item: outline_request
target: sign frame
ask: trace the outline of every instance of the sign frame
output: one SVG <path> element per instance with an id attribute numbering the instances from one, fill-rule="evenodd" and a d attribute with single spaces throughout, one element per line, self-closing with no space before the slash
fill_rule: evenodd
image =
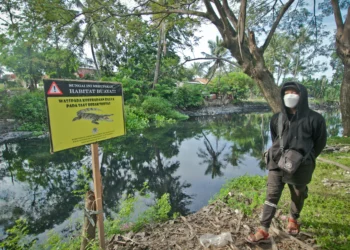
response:
<path id="1" fill-rule="evenodd" d="M 118 82 L 108 82 L 85 80 L 61 79 L 44 79 L 45 98 L 50 137 L 51 154 L 52 153 L 67 149 L 90 144 L 124 135 L 126 134 L 126 124 L 124 110 L 124 104 L 122 84 Z M 55 85 L 54 92 L 52 90 Z M 81 125 L 78 128 L 77 124 Z"/>

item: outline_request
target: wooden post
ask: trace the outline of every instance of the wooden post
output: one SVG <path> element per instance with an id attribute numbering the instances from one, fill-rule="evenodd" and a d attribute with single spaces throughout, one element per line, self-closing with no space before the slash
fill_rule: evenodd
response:
<path id="1" fill-rule="evenodd" d="M 94 189 L 96 204 L 96 211 L 98 212 L 97 217 L 98 234 L 99 238 L 100 248 L 104 250 L 105 248 L 104 226 L 103 219 L 104 213 L 103 215 L 102 194 L 102 187 L 100 170 L 99 165 L 98 145 L 97 143 L 93 143 L 92 145 L 91 143 L 92 159 L 92 165 L 94 184 Z"/>
<path id="2" fill-rule="evenodd" d="M 85 199 L 85 212 L 83 230 L 82 236 L 82 240 L 80 250 L 85 250 L 87 247 L 90 241 L 95 239 L 96 231 L 96 221 L 97 223 L 96 214 L 93 213 L 96 212 L 96 205 L 94 191 L 93 193 L 90 189 L 86 194 Z"/>

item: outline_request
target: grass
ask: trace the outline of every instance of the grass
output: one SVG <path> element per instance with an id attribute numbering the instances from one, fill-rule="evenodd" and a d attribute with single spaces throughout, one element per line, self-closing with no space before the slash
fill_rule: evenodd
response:
<path id="1" fill-rule="evenodd" d="M 323 249 L 337 249 L 341 250 L 350 249 L 350 217 L 349 213 L 350 209 L 350 173 L 333 165 L 317 161 L 317 165 L 313 177 L 312 182 L 308 185 L 309 189 L 309 197 L 305 200 L 305 204 L 301 214 L 302 228 L 303 231 L 313 234 L 318 244 Z M 223 200 L 228 203 L 231 207 L 240 209 L 248 216 L 254 212 L 254 209 L 261 207 L 265 199 L 266 183 L 267 177 L 256 176 L 252 177 L 245 176 L 229 181 L 212 200 L 219 199 Z M 350 155 L 347 153 L 324 153 L 320 157 L 337 162 L 350 167 Z M 282 209 L 284 214 L 288 214 L 290 201 L 290 195 L 287 186 L 284 190 L 278 206 Z M 338 138 L 328 139 L 328 145 L 350 144 L 350 138 Z M 234 192 L 231 197 L 227 196 L 228 192 Z"/>

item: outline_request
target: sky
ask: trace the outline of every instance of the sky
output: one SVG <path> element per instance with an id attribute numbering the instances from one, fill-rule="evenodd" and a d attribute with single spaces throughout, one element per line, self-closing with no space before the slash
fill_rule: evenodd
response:
<path id="1" fill-rule="evenodd" d="M 191 58 L 197 58 L 202 57 L 204 56 L 200 53 L 203 52 L 210 53 L 210 51 L 208 45 L 208 41 L 211 40 L 215 40 L 218 35 L 221 39 L 221 36 L 216 27 L 212 24 L 206 24 L 201 26 L 201 31 L 196 34 L 197 35 L 202 37 L 200 41 L 198 46 L 194 47 L 194 49 L 193 53 L 189 50 L 185 52 L 187 56 L 191 56 Z M 319 57 L 315 60 L 320 60 L 321 62 L 325 61 L 327 63 L 328 69 L 327 71 L 318 73 L 313 76 L 314 77 L 322 77 L 324 74 L 330 81 L 333 75 L 333 71 L 328 63 L 330 62 L 329 58 L 323 57 Z M 333 33 L 336 28 L 335 19 L 334 21 L 334 16 L 328 16 L 323 19 L 323 24 L 325 25 L 325 29 L 333 34 Z M 324 41 L 328 44 L 332 43 L 333 41 Z M 185 65 L 188 67 L 191 63 L 192 62 L 189 62 Z"/>
<path id="2" fill-rule="evenodd" d="M 203 24 L 200 30 L 196 35 L 202 37 L 200 40 L 198 45 L 194 47 L 193 52 L 186 50 L 182 52 L 185 56 L 189 56 L 192 58 L 196 58 L 203 57 L 202 52 L 210 53 L 208 45 L 208 40 L 215 40 L 218 35 L 221 39 L 221 36 L 216 27 L 212 24 Z M 315 59 L 323 62 L 324 60 L 327 64 L 328 70 L 316 74 L 312 77 L 322 77 L 324 74 L 330 81 L 332 78 L 333 72 L 329 64 L 330 61 L 329 58 L 324 57 L 320 57 Z M 333 34 L 333 32 L 336 28 L 334 17 L 333 15 L 323 18 L 323 24 L 325 25 L 325 29 Z M 305 1 L 312 12 L 314 4 L 314 0 L 305 0 Z M 134 7 L 133 1 L 127 0 L 121 0 L 130 7 Z M 193 62 L 186 63 L 186 67 L 190 67 Z M 333 41 L 324 41 L 329 44 Z M 319 0 L 315 2 L 317 4 L 322 1 Z M 344 12 L 344 16 L 345 14 L 347 12 Z M 319 12 L 319 10 L 316 11 Z"/>
<path id="3" fill-rule="evenodd" d="M 203 57 L 201 53 L 204 52 L 209 53 L 208 42 L 210 40 L 215 40 L 216 36 L 221 37 L 216 27 L 212 24 L 203 24 L 200 30 L 196 35 L 202 37 L 199 42 L 198 46 L 195 45 L 193 53 L 189 50 L 183 51 L 184 54 L 193 58 Z M 327 29 L 332 32 L 336 29 L 333 15 L 328 17 L 324 18 L 323 22 Z M 320 77 L 325 74 L 330 80 L 333 73 L 329 66 L 327 71 L 316 74 L 314 77 Z M 85 50 L 87 57 L 92 58 L 91 54 L 90 49 L 88 49 L 89 45 L 86 45 Z M 313 6 L 314 0 L 305 0 L 309 5 L 311 9 Z M 320 57 L 319 60 L 324 61 L 329 65 L 329 58 Z M 133 1 L 129 0 L 121 0 L 125 3 L 130 7 Z M 186 65 L 188 67 L 194 62 L 188 62 Z M 329 43 L 333 41 L 327 41 Z"/>

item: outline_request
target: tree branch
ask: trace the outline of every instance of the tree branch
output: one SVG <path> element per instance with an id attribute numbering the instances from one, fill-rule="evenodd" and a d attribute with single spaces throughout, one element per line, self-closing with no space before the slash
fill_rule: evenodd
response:
<path id="1" fill-rule="evenodd" d="M 244 39 L 245 29 L 246 14 L 247 0 L 242 0 L 241 3 L 240 9 L 240 13 L 238 23 L 239 44 L 240 43 L 241 45 Z"/>
<path id="2" fill-rule="evenodd" d="M 268 46 L 275 32 L 280 21 L 284 15 L 285 13 L 294 1 L 295 0 L 289 0 L 282 8 L 269 33 L 263 45 L 260 50 L 263 54 L 264 52 Z"/>
<path id="3" fill-rule="evenodd" d="M 339 1 L 337 0 L 331 0 L 331 2 L 333 9 L 335 20 L 337 28 L 337 30 L 338 30 L 342 31 L 344 27 L 344 26 L 341 13 L 339 5 Z"/>
<path id="4" fill-rule="evenodd" d="M 234 66 L 239 67 L 241 66 L 239 65 L 235 62 L 233 62 L 229 60 L 224 58 L 212 57 L 204 57 L 202 58 L 195 58 L 191 59 L 187 59 L 180 65 L 183 65 L 188 62 L 192 61 L 201 60 L 221 60 L 229 63 Z"/>
<path id="5" fill-rule="evenodd" d="M 219 0 L 213 0 L 214 3 L 219 14 L 221 18 L 221 22 L 222 22 L 224 26 L 224 30 L 228 31 L 232 31 L 232 27 L 229 22 L 228 23 L 227 17 Z"/>
<path id="6" fill-rule="evenodd" d="M 227 0 L 223 0 L 223 8 L 228 18 L 231 22 L 232 24 L 235 28 L 236 30 L 238 27 L 238 21 L 231 9 L 229 8 Z"/>
<path id="7" fill-rule="evenodd" d="M 173 9 L 171 10 L 165 10 L 152 12 L 143 12 L 131 13 L 121 14 L 115 13 L 111 13 L 112 16 L 124 17 L 133 16 L 147 15 L 164 14 L 184 14 L 197 16 L 209 19 L 209 18 L 208 14 L 204 12 L 187 10 L 177 9 Z"/>
<path id="8" fill-rule="evenodd" d="M 203 0 L 206 7 L 209 18 L 209 20 L 210 20 L 214 23 L 219 23 L 220 21 L 219 17 L 217 16 L 215 11 L 214 10 L 211 5 L 210 0 Z"/>

